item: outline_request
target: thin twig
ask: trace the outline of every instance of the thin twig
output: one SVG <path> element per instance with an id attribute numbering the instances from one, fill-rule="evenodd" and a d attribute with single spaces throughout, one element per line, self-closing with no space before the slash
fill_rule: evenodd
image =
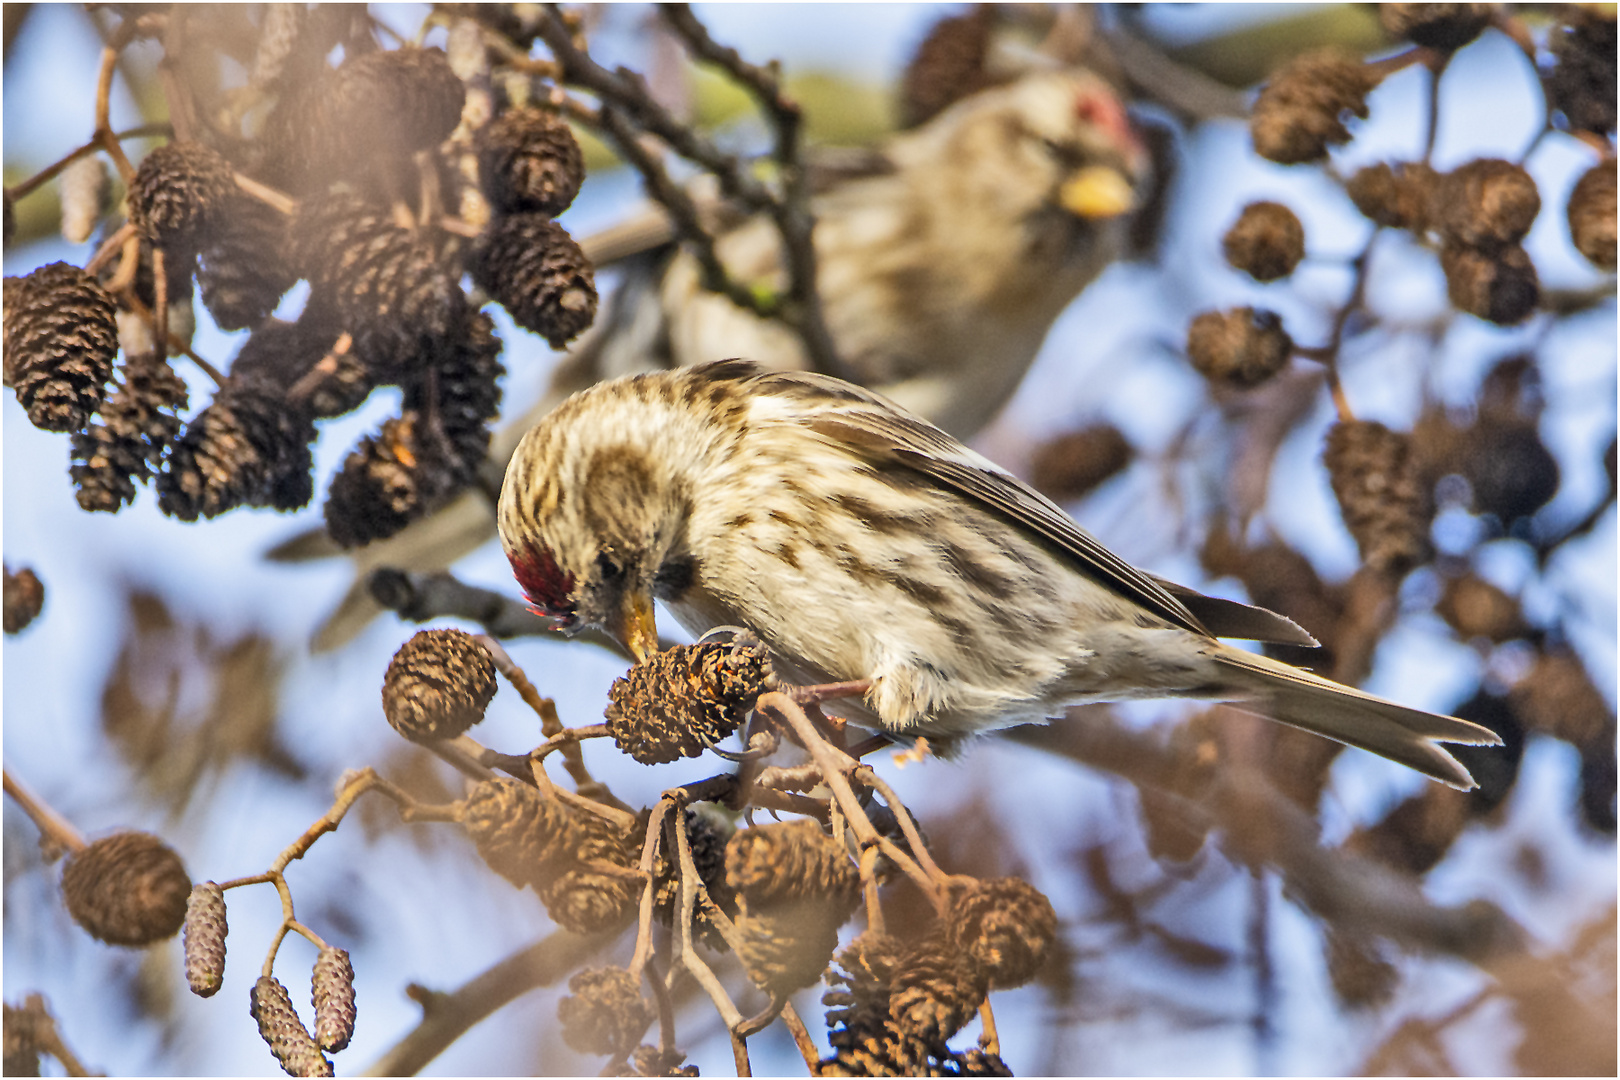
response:
<path id="1" fill-rule="evenodd" d="M 14 799 L 44 835 L 71 853 L 81 853 L 88 845 L 82 834 L 63 817 L 18 781 L 10 771 L 8 766 L 3 769 L 3 790 Z"/>
<path id="2" fill-rule="evenodd" d="M 58 175 L 74 162 L 103 149 L 104 143 L 100 135 L 95 135 L 89 141 L 26 179 L 5 188 L 5 196 L 13 201 L 22 199 Z M 142 138 L 173 134 L 170 124 L 160 122 L 142 125 L 113 134 L 112 138 L 121 141 L 134 138 Z"/>

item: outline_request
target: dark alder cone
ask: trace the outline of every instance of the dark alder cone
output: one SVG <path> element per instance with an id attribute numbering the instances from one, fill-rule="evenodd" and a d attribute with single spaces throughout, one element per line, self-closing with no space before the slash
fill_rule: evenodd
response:
<path id="1" fill-rule="evenodd" d="M 498 380 L 505 370 L 498 360 L 503 344 L 493 333 L 493 319 L 479 311 L 431 357 L 433 379 L 421 378 L 407 385 L 405 405 L 408 410 L 436 415 L 446 441 L 444 460 L 450 485 L 457 489 L 473 482 L 487 451 L 490 438 L 489 424 L 499 412 L 500 390 Z"/>
<path id="2" fill-rule="evenodd" d="M 1061 502 L 1079 499 L 1125 468 L 1132 457 L 1132 448 L 1121 432 L 1111 424 L 1098 424 L 1059 436 L 1037 448 L 1030 466 L 1030 478 L 1035 487 L 1050 498 Z"/>
<path id="3" fill-rule="evenodd" d="M 315 1018 L 315 1039 L 321 1049 L 328 1052 L 339 1052 L 348 1046 L 354 1031 L 356 1016 L 354 973 L 347 950 L 327 946 L 321 950 L 312 972 L 312 1000 Z"/>
<path id="4" fill-rule="evenodd" d="M 1575 247 L 1588 261 L 1601 270 L 1612 273 L 1616 270 L 1617 246 L 1616 219 L 1616 160 L 1612 157 L 1586 171 L 1572 190 L 1567 206 L 1567 218 L 1571 237 Z"/>
<path id="5" fill-rule="evenodd" d="M 950 946 L 970 957 L 987 976 L 992 988 L 1005 989 L 1019 986 L 1033 979 L 1043 963 L 1057 932 L 1056 914 L 1049 900 L 1032 886 L 1016 878 L 1006 877 L 980 882 L 954 896 L 947 915 Z"/>
<path id="6" fill-rule="evenodd" d="M 738 957 L 753 982 L 770 993 L 778 995 L 791 993 L 820 981 L 838 944 L 838 929 L 847 914 L 837 920 L 817 902 L 808 900 L 786 903 L 756 911 L 744 904 L 734 925 L 740 939 Z"/>
<path id="7" fill-rule="evenodd" d="M 635 1048 L 654 1017 L 653 1011 L 640 992 L 639 981 L 629 970 L 619 967 L 584 969 L 572 976 L 569 982 L 570 995 L 559 1000 L 558 1011 L 565 1042 L 579 1053 L 624 1056 Z"/>
<path id="8" fill-rule="evenodd" d="M 78 431 L 102 405 L 118 350 L 116 304 L 94 278 L 73 265 L 59 261 L 37 269 L 23 278 L 5 278 L 4 349 L 5 386 L 13 387 L 34 426 L 50 431 Z"/>
<path id="9" fill-rule="evenodd" d="M 617 1075 L 648 1077 L 672 1077 L 699 1076 L 696 1065 L 683 1065 L 685 1053 L 675 1048 L 663 1050 L 651 1045 L 643 1044 L 632 1053 L 624 1068 Z"/>
<path id="10" fill-rule="evenodd" d="M 214 149 L 193 141 L 175 141 L 154 150 L 145 157 L 131 184 L 128 196 L 130 218 L 145 238 L 166 249 L 193 253 L 211 239 L 213 231 L 237 190 L 230 163 Z"/>
<path id="11" fill-rule="evenodd" d="M 70 855 L 63 870 L 62 890 L 69 913 L 91 936 L 113 945 L 144 946 L 175 935 L 185 920 L 191 881 L 179 856 L 159 838 L 143 832 L 124 831 L 96 841 L 82 851 Z"/>
<path id="12" fill-rule="evenodd" d="M 1380 24 L 1385 33 L 1394 39 L 1409 41 L 1416 45 L 1450 51 L 1471 43 L 1489 24 L 1495 5 L 1486 3 L 1384 3 L 1377 6 Z"/>
<path id="13" fill-rule="evenodd" d="M 197 275 L 202 301 L 220 328 L 228 332 L 261 325 L 275 310 L 286 292 L 300 277 L 291 253 L 290 219 L 279 211 L 245 195 L 232 197 L 211 241 L 202 247 Z"/>
<path id="14" fill-rule="evenodd" d="M 457 481 L 458 469 L 449 462 L 442 441 L 421 430 L 428 421 L 412 410 L 402 416 L 389 419 L 377 435 L 367 437 L 346 460 L 343 469 L 333 480 L 323 510 L 329 533 L 342 547 L 354 547 L 394 535 L 415 520 L 432 511 L 461 486 Z"/>
<path id="15" fill-rule="evenodd" d="M 223 892 L 216 883 L 209 881 L 194 885 L 188 898 L 183 928 L 186 977 L 192 992 L 201 997 L 210 997 L 221 989 L 226 961 L 227 913 Z"/>
<path id="16" fill-rule="evenodd" d="M 541 335 L 556 350 L 590 326 L 596 313 L 598 296 L 594 283 L 594 270 L 584 253 L 561 226 L 540 214 L 517 214 L 495 219 L 470 258 L 472 278 L 503 306 L 519 326 Z"/>
<path id="17" fill-rule="evenodd" d="M 41 1030 L 45 1025 L 47 1017 L 42 1008 L 33 1008 L 37 995 L 32 995 L 24 1007 L 14 1007 L 8 1003 L 3 1004 L 3 1022 L 0 1026 L 3 1038 L 3 1076 L 36 1077 L 40 1075 L 39 1057 L 45 1033 Z M 9 221 L 9 199 L 7 205 Z"/>
<path id="18" fill-rule="evenodd" d="M 1429 558 L 1428 525 L 1433 510 L 1419 477 L 1408 435 L 1392 431 L 1376 421 L 1349 421 L 1335 424 L 1328 432 L 1323 460 L 1347 527 L 1356 540 L 1364 563 L 1373 568 L 1401 574 Z"/>
<path id="19" fill-rule="evenodd" d="M 1530 629 L 1524 618 L 1517 601 L 1497 587 L 1471 573 L 1448 580 L 1435 610 L 1463 639 L 1482 637 L 1497 644 L 1526 635 Z"/>
<path id="20" fill-rule="evenodd" d="M 1551 71 L 1544 75 L 1544 83 L 1551 105 L 1563 114 L 1570 129 L 1604 135 L 1616 127 L 1616 17 L 1613 9 L 1604 10 L 1597 6 L 1568 5 L 1562 8 L 1563 24 L 1553 27 L 1547 40 L 1555 61 Z"/>
<path id="21" fill-rule="evenodd" d="M 1378 225 L 1421 233 L 1428 228 L 1432 193 L 1439 176 L 1428 165 L 1417 162 L 1383 162 L 1357 170 L 1348 182 L 1346 191 L 1362 215 Z"/>
<path id="22" fill-rule="evenodd" d="M 1330 49 L 1307 53 L 1288 62 L 1261 90 L 1251 111 L 1250 128 L 1255 150 L 1260 156 L 1281 164 L 1299 164 L 1323 159 L 1329 146 L 1347 143 L 1351 137 L 1342 117 L 1346 112 L 1364 120 L 1369 112 L 1364 98 L 1376 84 L 1376 78 L 1362 62 Z"/>
<path id="23" fill-rule="evenodd" d="M 554 112 L 532 107 L 510 109 L 478 132 L 477 141 L 480 180 L 485 194 L 498 213 L 534 212 L 552 216 L 562 213 L 576 198 L 584 178 L 584 156 L 567 122 Z"/>
<path id="24" fill-rule="evenodd" d="M 250 1014 L 256 1022 L 261 1036 L 270 1048 L 274 1057 L 288 1075 L 298 1077 L 334 1076 L 331 1062 L 325 1058 L 296 1013 L 287 989 L 273 976 L 260 976 L 252 989 L 250 1001 Z"/>
<path id="25" fill-rule="evenodd" d="M 8 566 L 5 570 L 3 604 L 4 633 L 15 634 L 27 627 L 41 612 L 44 600 L 44 587 L 32 569 L 24 568 L 13 575 Z"/>
<path id="26" fill-rule="evenodd" d="M 80 509 L 113 513 L 135 499 L 135 481 L 149 479 L 160 465 L 180 430 L 179 412 L 186 407 L 186 384 L 165 361 L 148 354 L 124 360 L 123 383 L 101 408 L 101 421 L 73 434 L 73 465 L 68 472 L 77 488 Z"/>
<path id="27" fill-rule="evenodd" d="M 1302 224 L 1289 207 L 1273 201 L 1257 201 L 1248 204 L 1223 239 L 1223 252 L 1229 265 L 1262 282 L 1278 280 L 1291 274 L 1305 255 L 1305 236 Z"/>
<path id="28" fill-rule="evenodd" d="M 1463 473 L 1471 485 L 1474 511 L 1495 515 L 1506 527 L 1518 519 L 1532 516 L 1554 497 L 1560 482 L 1560 470 L 1557 461 L 1542 441 L 1535 421 L 1515 417 L 1477 423 L 1468 431 Z"/>
<path id="29" fill-rule="evenodd" d="M 924 940 L 911 949 L 894 977 L 890 1001 L 890 1015 L 895 1026 L 902 1035 L 920 1040 L 931 1047 L 940 1047 L 975 1016 L 987 993 L 987 976 L 972 959 L 937 934 Z"/>
<path id="30" fill-rule="evenodd" d="M 212 518 L 240 506 L 264 506 L 287 512 L 307 505 L 313 494 L 311 444 L 317 435 L 312 420 L 300 409 L 290 405 L 281 393 L 254 383 L 232 381 L 221 387 L 210 405 L 195 416 L 173 445 L 164 472 L 158 477 L 159 507 L 164 513 L 184 521 Z"/>
<path id="31" fill-rule="evenodd" d="M 395 653 L 386 673 L 381 695 L 387 722 L 400 734 L 413 742 L 428 743 L 457 737 L 482 720 L 496 689 L 495 665 L 488 651 L 471 636 L 457 629 L 431 629 L 418 632 Z"/>
<path id="32" fill-rule="evenodd" d="M 1188 331 L 1187 352 L 1193 366 L 1208 379 L 1242 388 L 1254 387 L 1273 377 L 1286 365 L 1292 353 L 1293 343 L 1275 312 L 1242 307 L 1223 311 L 1207 311 L 1196 316 Z"/>
<path id="33" fill-rule="evenodd" d="M 993 81 L 986 69 L 994 23 L 994 13 L 990 5 L 981 3 L 968 12 L 938 20 L 918 46 L 903 75 L 900 90 L 900 127 L 909 128 L 921 125 L 954 103 L 991 85 Z"/>
<path id="34" fill-rule="evenodd" d="M 767 651 L 763 646 L 741 647 L 717 641 L 668 649 L 631 668 L 625 676 L 615 681 L 609 691 L 610 703 L 604 712 L 617 747 L 642 764 L 666 763 L 682 757 L 696 757 L 734 732 L 747 716 L 757 698 L 775 684 Z"/>
<path id="35" fill-rule="evenodd" d="M 1380 954 L 1377 939 L 1359 933 L 1336 930 L 1330 924 L 1326 930 L 1324 943 L 1328 972 L 1335 992 L 1343 1003 L 1353 1008 L 1377 1007 L 1389 1003 L 1400 981 L 1399 973 L 1392 963 Z"/>
<path id="36" fill-rule="evenodd" d="M 1448 241 L 1490 251 L 1518 243 L 1527 235 L 1539 211 L 1541 200 L 1535 182 L 1521 166 L 1498 159 L 1476 159 L 1440 177 L 1435 187 L 1431 211 L 1432 223 Z"/>
<path id="37" fill-rule="evenodd" d="M 504 776 L 477 783 L 460 806 L 458 819 L 473 840 L 483 861 L 518 888 L 536 882 L 553 861 L 577 848 L 580 838 L 569 808 L 539 792 L 534 786 Z"/>
<path id="38" fill-rule="evenodd" d="M 823 995 L 833 1056 L 819 1062 L 819 1074 L 833 1076 L 893 1076 L 918 1074 L 926 1069 L 926 1052 L 913 1041 L 900 1038 L 889 1022 L 890 990 L 895 974 L 905 959 L 905 946 L 892 936 L 868 931 L 856 938 L 838 956 L 837 964 L 828 975 L 829 990 Z"/>
<path id="39" fill-rule="evenodd" d="M 272 319 L 260 324 L 240 349 L 230 368 L 232 380 L 262 385 L 288 395 L 288 404 L 297 404 L 313 419 L 331 418 L 348 412 L 362 404 L 376 384 L 371 372 L 349 347 L 337 348 L 341 335 L 318 319 L 293 323 Z"/>
<path id="40" fill-rule="evenodd" d="M 1441 266 L 1446 278 L 1450 303 L 1459 310 L 1499 325 L 1510 326 L 1522 322 L 1535 311 L 1540 298 L 1539 282 L 1535 268 L 1524 248 L 1514 245 L 1492 254 L 1466 245 L 1448 243 L 1441 251 Z"/>
<path id="41" fill-rule="evenodd" d="M 463 328 L 468 309 L 451 256 L 454 244 L 423 231 L 400 227 L 386 208 L 346 195 L 334 195 L 308 210 L 299 223 L 301 258 L 312 289 L 311 307 L 302 318 L 329 326 L 334 334 L 346 330 L 354 336 L 353 352 L 384 381 L 395 381 L 421 367 L 422 361 Z"/>
<path id="42" fill-rule="evenodd" d="M 385 158 L 402 158 L 440 144 L 459 125 L 466 89 L 455 75 L 441 49 L 402 48 L 350 56 L 330 77 L 326 96 L 328 152 L 333 156 L 329 164 L 343 173 L 365 171 L 373 166 L 364 160 L 367 154 Z"/>

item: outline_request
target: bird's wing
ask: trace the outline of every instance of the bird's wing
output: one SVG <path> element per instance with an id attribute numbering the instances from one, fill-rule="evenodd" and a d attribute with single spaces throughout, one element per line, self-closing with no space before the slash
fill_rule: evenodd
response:
<path id="1" fill-rule="evenodd" d="M 755 391 L 792 398 L 803 404 L 805 426 L 863 454 L 874 463 L 900 465 L 923 475 L 1050 542 L 1073 559 L 1076 569 L 1176 626 L 1205 635 L 1214 636 L 1188 606 L 1157 580 L 1128 564 L 1079 527 L 1060 507 L 933 425 L 869 391 L 823 376 L 804 373 L 772 373 L 753 376 Z M 713 365 L 716 378 L 737 378 L 744 368 Z"/>

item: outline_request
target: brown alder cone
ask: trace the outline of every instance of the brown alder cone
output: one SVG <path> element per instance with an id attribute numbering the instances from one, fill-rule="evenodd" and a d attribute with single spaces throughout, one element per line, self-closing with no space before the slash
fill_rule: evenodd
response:
<path id="1" fill-rule="evenodd" d="M 988 990 L 988 976 L 972 957 L 951 944 L 944 935 L 933 935 L 910 949 L 895 975 L 890 1001 L 890 1016 L 896 1028 L 902 1035 L 919 1040 L 932 1048 L 939 1048 L 975 1016 Z"/>
<path id="2" fill-rule="evenodd" d="M 510 108 L 478 132 L 477 139 L 480 183 L 495 210 L 500 213 L 534 212 L 556 217 L 574 201 L 584 180 L 584 156 L 567 122 L 557 113 L 534 107 Z"/>
<path id="3" fill-rule="evenodd" d="M 386 719 L 397 732 L 413 742 L 429 743 L 457 737 L 482 720 L 497 687 L 495 665 L 487 649 L 465 632 L 455 629 L 431 629 L 418 632 L 395 653 L 385 675 L 381 698 Z"/>
<path id="4" fill-rule="evenodd" d="M 549 865 L 580 847 L 581 837 L 568 807 L 538 791 L 534 786 L 508 777 L 497 777 L 475 784 L 460 805 L 458 820 L 472 838 L 482 859 L 517 888 L 541 881 Z"/>
<path id="5" fill-rule="evenodd" d="M 1603 136 L 1616 129 L 1616 18 L 1614 9 L 1596 5 L 1571 5 L 1560 8 L 1561 23 L 1554 26 L 1547 36 L 1555 63 L 1543 80 L 1552 106 L 1563 114 L 1570 128 Z"/>
<path id="6" fill-rule="evenodd" d="M 68 858 L 63 870 L 62 891 L 69 913 L 90 935 L 110 944 L 137 947 L 151 944 L 177 934 L 184 923 L 192 884 L 179 856 L 159 838 L 143 832 L 123 831 L 96 841 Z"/>
<path id="7" fill-rule="evenodd" d="M 1256 153 L 1279 164 L 1299 164 L 1324 159 L 1330 145 L 1341 145 L 1351 138 L 1341 116 L 1346 113 L 1365 119 L 1369 113 L 1364 99 L 1377 81 L 1364 63 L 1328 48 L 1305 54 L 1288 61 L 1262 88 L 1251 111 L 1250 129 Z"/>
<path id="8" fill-rule="evenodd" d="M 1376 224 L 1421 233 L 1429 227 L 1432 192 L 1440 176 L 1422 162 L 1381 162 L 1359 169 L 1347 183 L 1347 193 L 1361 214 Z"/>
<path id="9" fill-rule="evenodd" d="M 222 154 L 200 143 L 178 140 L 153 150 L 142 162 L 130 186 L 128 198 L 131 221 L 146 239 L 167 250 L 192 254 L 213 238 L 214 231 L 237 190 L 232 169 Z"/>
<path id="10" fill-rule="evenodd" d="M 1510 245 L 1494 253 L 1459 243 L 1448 243 L 1441 251 L 1441 266 L 1446 278 L 1450 302 L 1459 310 L 1495 324 L 1509 326 L 1523 322 L 1535 311 L 1540 298 L 1539 280 L 1534 265 L 1522 247 Z"/>
<path id="11" fill-rule="evenodd" d="M 44 587 L 33 570 L 25 567 L 14 574 L 7 566 L 4 573 L 4 595 L 3 599 L 4 629 L 5 634 L 20 633 L 41 613 L 45 597 Z"/>
<path id="12" fill-rule="evenodd" d="M 1523 636 L 1530 630 L 1516 599 L 1472 573 L 1446 580 L 1444 591 L 1434 610 L 1464 639 L 1483 637 L 1495 644 Z"/>
<path id="13" fill-rule="evenodd" d="M 759 696 L 776 684 L 764 646 L 740 647 L 716 641 L 663 650 L 615 681 L 609 691 L 610 703 L 604 713 L 618 748 L 642 764 L 666 763 L 682 757 L 696 757 L 734 732 L 745 719 Z"/>
<path id="14" fill-rule="evenodd" d="M 558 1002 L 558 1015 L 563 1027 L 563 1036 L 568 1045 L 580 1053 L 625 1056 L 636 1046 L 656 1014 L 640 993 L 639 982 L 626 968 L 606 967 L 582 970 L 571 977 L 568 985 L 570 993 Z"/>
<path id="15" fill-rule="evenodd" d="M 1616 159 L 1611 157 L 1589 169 L 1577 182 L 1567 203 L 1567 217 L 1571 238 L 1577 250 L 1596 267 L 1610 273 L 1615 272 L 1617 255 L 1616 222 Z"/>
<path id="16" fill-rule="evenodd" d="M 136 497 L 135 481 L 150 479 L 161 465 L 182 426 L 178 414 L 187 405 L 188 389 L 167 362 L 147 354 L 126 360 L 122 368 L 122 384 L 101 408 L 101 423 L 92 423 L 71 437 L 73 462 L 69 473 L 77 488 L 76 497 L 82 510 L 116 512 Z"/>
<path id="17" fill-rule="evenodd" d="M 1299 219 L 1289 207 L 1273 201 L 1255 201 L 1245 206 L 1240 216 L 1223 237 L 1223 251 L 1228 264 L 1261 282 L 1271 282 L 1290 275 L 1305 255 L 1305 234 Z"/>
<path id="18" fill-rule="evenodd" d="M 1125 468 L 1131 460 L 1133 449 L 1122 433 L 1111 424 L 1098 424 L 1055 437 L 1037 448 L 1030 464 L 1030 482 L 1042 493 L 1059 502 L 1078 500 Z"/>
<path id="19" fill-rule="evenodd" d="M 470 262 L 473 279 L 503 305 L 518 325 L 541 335 L 556 350 L 589 327 L 596 313 L 598 299 L 592 266 L 582 250 L 561 226 L 542 214 L 524 213 L 497 218 L 478 244 Z"/>
<path id="20" fill-rule="evenodd" d="M 775 993 L 789 992 L 818 982 L 836 948 L 838 928 L 849 918 L 859 898 L 859 876 L 846 851 L 823 832 L 819 823 L 807 818 L 738 830 L 726 847 L 726 880 L 739 896 L 738 931 L 742 939 L 740 957 L 752 980 Z"/>
<path id="21" fill-rule="evenodd" d="M 115 303 L 95 279 L 76 266 L 59 261 L 40 268 L 23 277 L 5 277 L 4 304 L 4 383 L 15 391 L 32 424 L 46 431 L 78 431 L 103 404 L 119 347 Z"/>
<path id="22" fill-rule="evenodd" d="M 1438 178 L 1431 199 L 1431 221 L 1447 241 L 1492 253 L 1523 240 L 1532 226 L 1541 206 L 1540 194 L 1534 181 L 1522 166 L 1499 159 L 1475 159 Z"/>
<path id="23" fill-rule="evenodd" d="M 1057 917 L 1049 900 L 1031 885 L 1016 878 L 1004 877 L 975 883 L 953 896 L 946 918 L 948 938 L 952 946 L 973 959 L 995 989 L 1007 989 L 1025 984 L 1037 975 L 1057 934 Z"/>
<path id="24" fill-rule="evenodd" d="M 217 391 L 211 404 L 194 417 L 175 441 L 158 481 L 159 507 L 166 514 L 184 521 L 215 517 L 240 506 L 264 506 L 287 512 L 307 505 L 313 495 L 311 446 L 317 434 L 311 418 L 285 399 L 285 395 L 258 385 L 229 381 Z"/>
<path id="25" fill-rule="evenodd" d="M 1411 451 L 1409 436 L 1395 432 L 1374 421 L 1349 421 L 1335 424 L 1329 431 L 1323 460 L 1346 524 L 1356 540 L 1364 563 L 1373 568 L 1402 574 L 1429 558 L 1428 524 L 1433 511 L 1429 496 L 1422 486 Z"/>
<path id="26" fill-rule="evenodd" d="M 1460 48 L 1475 40 L 1488 25 L 1497 5 L 1488 3 L 1384 3 L 1376 5 L 1380 26 L 1390 37 L 1426 47 L 1450 51 Z"/>
<path id="27" fill-rule="evenodd" d="M 1225 383 L 1242 388 L 1250 388 L 1270 379 L 1286 365 L 1293 351 L 1292 341 L 1275 312 L 1242 307 L 1223 311 L 1206 311 L 1195 317 L 1188 331 L 1187 352 L 1194 367 L 1212 381 Z"/>

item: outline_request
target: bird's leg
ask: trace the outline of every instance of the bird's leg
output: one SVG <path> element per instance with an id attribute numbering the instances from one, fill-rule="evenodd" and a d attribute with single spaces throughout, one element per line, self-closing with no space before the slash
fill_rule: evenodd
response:
<path id="1" fill-rule="evenodd" d="M 783 689 L 792 700 L 801 705 L 811 705 L 834 698 L 863 696 L 873 687 L 871 678 L 806 686 L 795 686 Z"/>

